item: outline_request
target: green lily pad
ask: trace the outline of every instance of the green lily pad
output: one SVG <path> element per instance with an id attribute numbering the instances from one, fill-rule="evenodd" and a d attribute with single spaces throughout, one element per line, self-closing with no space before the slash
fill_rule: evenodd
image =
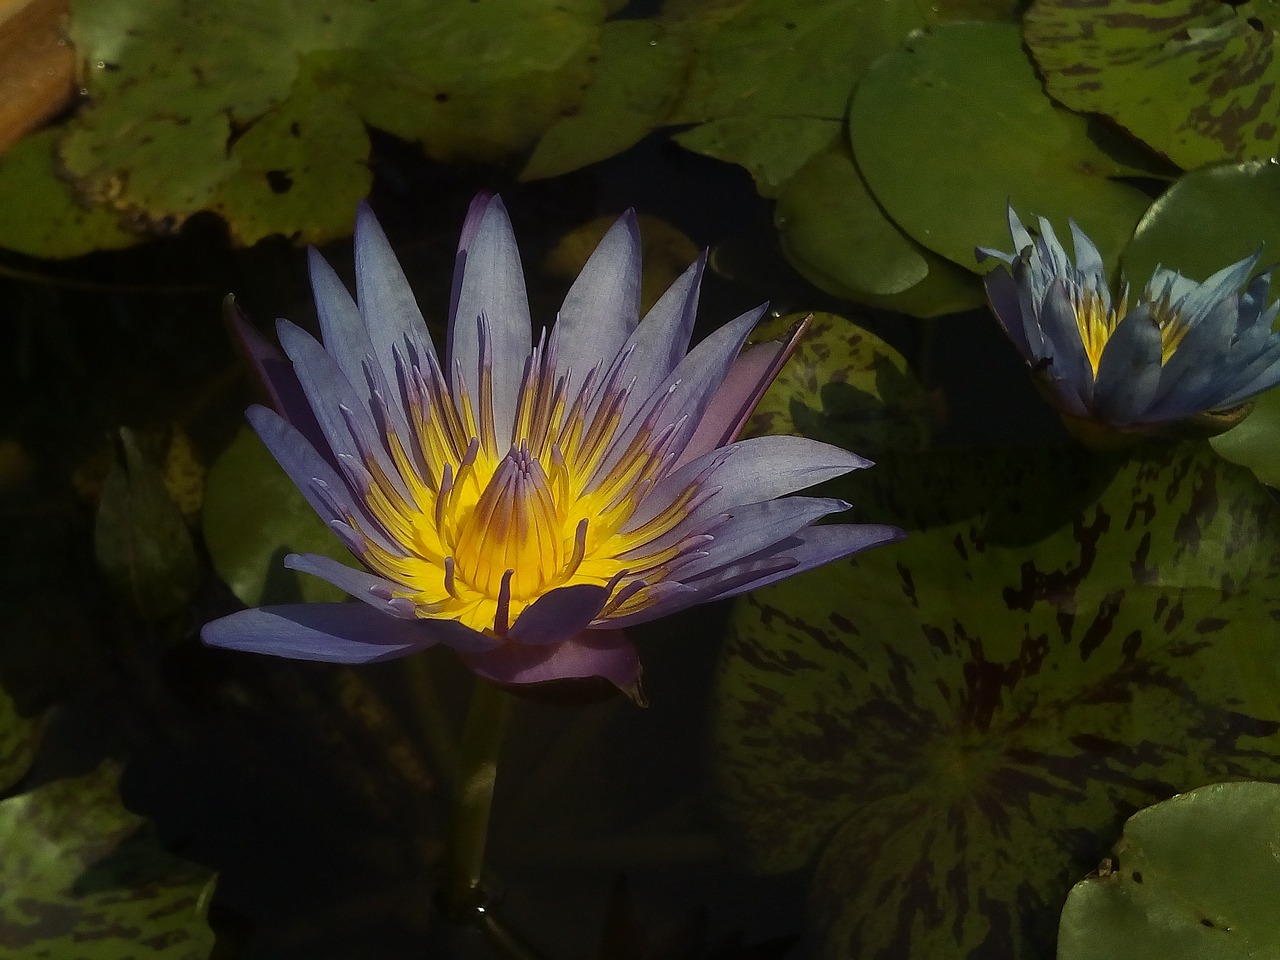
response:
<path id="1" fill-rule="evenodd" d="M 1280 612 L 1280 510 L 1249 472 L 1224 464 L 1201 444 L 1140 449 L 1131 459 L 1090 460 L 1076 449 L 886 457 L 834 490 L 854 503 L 857 519 L 896 522 L 909 530 L 906 540 L 785 582 L 739 601 L 721 662 L 713 713 L 722 804 L 755 868 L 774 873 L 817 862 L 810 900 L 819 954 L 826 957 L 1042 957 L 1050 955 L 1054 926 L 1070 881 L 1097 865 L 1124 818 L 1140 807 L 1208 782 L 1276 776 L 1280 754 L 1280 668 L 1273 625 Z"/>
<path id="2" fill-rule="evenodd" d="M 18 713 L 15 703 L 4 688 L 0 686 L 0 794 L 7 792 L 25 776 L 34 760 L 38 743 L 39 723 L 36 719 L 24 717 Z"/>
<path id="3" fill-rule="evenodd" d="M 966 269 L 976 269 L 975 246 L 1010 247 L 1005 208 L 1009 202 L 1024 216 L 1037 213 L 1062 224 L 1073 217 L 1113 263 L 1149 202 L 1140 190 L 1110 178 L 1142 172 L 1097 141 L 1085 118 L 1055 106 L 1044 93 L 1015 26 L 998 23 L 948 23 L 914 35 L 903 49 L 882 57 L 865 74 L 852 99 L 848 116 L 850 136 L 857 164 L 874 197 L 891 219 L 915 241 Z"/>
<path id="4" fill-rule="evenodd" d="M 243 426 L 230 445 L 211 466 L 205 492 L 203 519 L 204 536 L 215 570 L 240 600 L 250 607 L 271 603 L 338 601 L 347 594 L 321 579 L 284 568 L 282 559 L 290 553 L 323 553 L 355 567 L 358 563 L 314 511 L 254 433 Z"/>
<path id="5" fill-rule="evenodd" d="M 1139 811 L 1127 823 L 1114 857 L 1098 875 L 1073 887 L 1061 917 L 1058 960 L 1243 960 L 1280 954 L 1280 857 L 1280 784 L 1247 782 L 1209 785 Z"/>
<path id="6" fill-rule="evenodd" d="M 0 899 L 0 948 L 8 956 L 39 960 L 201 960 L 211 955 L 214 937 L 204 918 L 215 880 L 211 871 L 168 854 L 159 844 L 146 820 L 127 811 L 118 800 L 118 770 L 107 764 L 88 776 L 62 780 L 0 803 L 0 848 L 5 851 L 5 896 Z"/>
<path id="7" fill-rule="evenodd" d="M 1274 487 L 1280 487 L 1280 388 L 1274 388 L 1255 397 L 1253 411 L 1237 426 L 1210 439 L 1209 442 L 1215 452 L 1228 461 L 1249 468 L 1262 482 Z"/>
<path id="8" fill-rule="evenodd" d="M 274 232 L 314 243 L 349 232 L 352 202 L 369 188 L 367 124 L 420 143 L 432 159 L 497 161 L 529 145 L 580 101 L 598 41 L 603 11 L 595 0 L 570 0 L 550 6 L 537 0 L 500 4 L 445 0 L 425 6 L 410 0 L 316 5 L 295 0 L 157 3 L 153 0 L 81 0 L 73 5 L 72 33 L 77 49 L 90 65 L 86 82 L 90 102 L 67 125 L 58 150 L 63 167 L 82 199 L 115 210 L 146 229 L 168 233 L 197 211 L 214 209 L 226 218 L 234 240 L 246 245 Z"/>
<path id="9" fill-rule="evenodd" d="M 520 179 L 531 180 L 556 176 L 613 156 L 632 146 L 661 123 L 676 96 L 688 53 L 683 43 L 664 32 L 655 20 L 622 20 L 606 24 L 601 32 L 600 53 L 593 80 L 577 110 L 546 131 L 523 169 Z"/>
<path id="10" fill-rule="evenodd" d="M 774 432 L 797 432 L 868 455 L 888 450 L 920 450 L 926 446 L 932 430 L 929 397 L 900 354 L 881 339 L 842 316 L 829 313 L 814 313 L 797 347 L 756 408 L 746 430 L 754 436 Z M 783 337 L 805 314 L 791 314 L 768 322 L 754 334 L 757 341 Z"/>
<path id="11" fill-rule="evenodd" d="M 77 202 L 67 182 L 58 174 L 55 153 L 58 130 L 47 129 L 23 139 L 0 154 L 0 247 L 31 256 L 47 258 L 70 258 L 96 250 L 122 249 L 142 242 L 143 236 L 125 229 L 116 213 L 100 207 L 89 208 Z"/>
<path id="12" fill-rule="evenodd" d="M 697 128 L 677 137 L 684 146 L 749 168 L 767 196 L 810 156 L 825 147 L 844 115 L 849 94 L 865 67 L 925 21 L 919 7 L 909 0 L 807 0 L 742 0 L 730 3 L 670 4 L 662 17 L 670 33 L 683 37 L 695 53 L 682 97 L 667 120 L 672 123 L 714 124 L 708 131 Z"/>
<path id="13" fill-rule="evenodd" d="M 919 316 L 932 316 L 976 306 L 984 301 L 978 279 L 916 243 L 888 219 L 869 192 L 845 142 L 838 140 L 813 157 L 780 189 L 774 216 L 781 244 L 788 261 L 814 285 L 831 294 Z"/>
<path id="14" fill-rule="evenodd" d="M 119 432 L 125 461 L 113 464 L 103 483 L 95 521 L 94 538 L 96 561 L 118 592 L 129 599 L 138 615 L 148 619 L 168 616 L 183 608 L 192 599 L 199 576 L 199 563 L 180 509 L 169 495 L 159 469 L 144 457 L 132 432 L 124 428 Z"/>
<path id="15" fill-rule="evenodd" d="M 1215 165 L 1186 174 L 1154 203 L 1138 223 L 1133 238 L 1120 259 L 1127 277 L 1136 285 L 1145 283 L 1158 265 L 1175 269 L 1194 279 L 1203 280 L 1226 265 L 1263 249 L 1259 271 L 1280 259 L 1280 221 L 1274 213 L 1280 209 L 1280 167 L 1275 162 L 1254 162 Z"/>
<path id="16" fill-rule="evenodd" d="M 1222 3 L 1217 0 L 1172 0 L 1155 5 L 1138 0 L 1115 0 L 1102 8 L 1085 0 L 1034 0 L 1024 19 L 1025 40 L 1042 73 L 1049 93 L 1071 109 L 1106 115 L 1185 169 L 1221 160 L 1271 157 L 1280 152 L 1280 66 L 1276 61 L 1276 8 L 1269 2 Z"/>

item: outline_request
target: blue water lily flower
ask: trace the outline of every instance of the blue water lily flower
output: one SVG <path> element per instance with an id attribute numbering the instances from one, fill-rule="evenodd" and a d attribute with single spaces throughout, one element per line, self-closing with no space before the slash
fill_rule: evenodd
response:
<path id="1" fill-rule="evenodd" d="M 1043 393 L 1069 422 L 1100 424 L 1126 432 L 1147 433 L 1194 417 L 1220 431 L 1248 414 L 1247 400 L 1280 382 L 1280 335 L 1271 331 L 1280 303 L 1267 304 L 1270 271 L 1248 280 L 1261 254 L 1241 259 L 1199 284 L 1169 269 L 1157 268 L 1131 306 L 1127 282 L 1113 298 L 1101 255 L 1088 237 L 1071 221 L 1074 262 L 1043 217 L 1039 219 L 1039 236 L 1030 233 L 1010 207 L 1009 225 L 1014 247 L 1013 254 L 980 247 L 978 259 L 996 258 L 1009 268 L 990 271 L 985 280 L 990 303 L 1001 324 L 1035 374 Z"/>
<path id="2" fill-rule="evenodd" d="M 688 351 L 705 257 L 694 263 L 640 320 L 640 244 L 635 216 L 627 213 L 607 233 L 567 295 L 554 327 L 534 339 L 521 264 L 507 214 L 499 198 L 484 195 L 472 203 L 458 250 L 444 357 L 439 357 L 400 267 L 370 209 L 361 206 L 355 231 L 356 298 L 314 250 L 309 261 L 323 344 L 287 320 L 277 326 L 284 357 L 243 329 L 275 408 L 251 407 L 248 420 L 310 503 L 363 565 L 359 570 L 320 555 L 290 555 L 285 566 L 323 578 L 362 602 L 290 605 L 240 611 L 203 627 L 207 644 L 305 659 L 350 663 L 387 659 L 437 644 L 449 645 L 479 675 L 506 684 L 600 675 L 629 690 L 640 674 L 637 655 L 621 629 L 696 604 L 748 591 L 901 536 L 895 527 L 815 523 L 850 506 L 841 500 L 785 495 L 869 464 L 849 451 L 808 439 L 774 436 L 735 441 L 749 414 L 789 353 L 790 343 L 771 342 L 742 349 L 764 308 L 741 315 Z"/>

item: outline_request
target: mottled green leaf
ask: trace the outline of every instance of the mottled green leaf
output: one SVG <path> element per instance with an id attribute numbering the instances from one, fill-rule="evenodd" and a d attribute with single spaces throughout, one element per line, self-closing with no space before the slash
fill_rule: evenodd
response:
<path id="1" fill-rule="evenodd" d="M 143 237 L 124 228 L 116 214 L 103 208 L 87 208 L 76 201 L 68 184 L 57 172 L 55 154 L 56 130 L 48 129 L 21 140 L 0 155 L 0 247 L 32 256 L 48 258 L 69 258 L 100 249 L 119 249 L 139 243 Z"/>
<path id="2" fill-rule="evenodd" d="M 144 457 L 131 430 L 120 430 L 123 463 L 113 463 L 103 483 L 96 516 L 94 534 L 95 553 L 100 567 L 119 592 L 129 598 L 138 614 L 145 618 L 162 617 L 176 612 L 192 599 L 200 570 L 194 548 L 180 509 L 169 495 L 158 468 Z"/>
<path id="3" fill-rule="evenodd" d="M 1247 782 L 1209 785 L 1141 810 L 1126 823 L 1123 837 L 1098 875 L 1078 884 L 1071 892 L 1061 918 L 1058 960 L 1243 960 L 1280 955 L 1280 784 Z"/>
<path id="4" fill-rule="evenodd" d="M 284 568 L 282 559 L 290 553 L 321 553 L 358 567 L 357 562 L 313 510 L 254 433 L 243 427 L 230 445 L 212 465 L 206 486 L 203 519 L 204 536 L 215 570 L 240 600 L 251 607 L 266 603 L 337 601 L 347 595 L 323 580 Z"/>
<path id="5" fill-rule="evenodd" d="M 211 871 L 172 856 L 160 846 L 146 821 L 123 808 L 117 791 L 118 772 L 109 765 L 85 777 L 61 780 L 0 803 L 0 850 L 4 851 L 4 896 L 0 897 L 0 949 L 7 956 L 32 960 L 199 960 L 209 957 L 214 937 L 204 918 L 214 881 Z"/>
<path id="6" fill-rule="evenodd" d="M 352 201 L 368 189 L 366 124 L 418 142 L 434 159 L 497 161 L 532 143 L 582 98 L 604 13 L 597 0 L 524 0 L 502 4 L 441 0 L 425 6 L 412 0 L 379 0 L 318 4 L 296 0 L 241 0 L 210 5 L 196 0 L 82 0 L 73 5 L 72 35 L 86 62 L 89 100 L 66 127 L 59 149 L 62 165 L 84 200 L 110 207 L 150 230 L 169 232 L 198 210 L 215 209 L 227 219 L 234 240 L 247 244 L 275 232 L 314 242 L 349 232 Z"/>
<path id="7" fill-rule="evenodd" d="M 821 312 L 813 315 L 797 348 L 758 405 L 747 427 L 751 434 L 794 431 L 862 453 L 875 454 L 887 450 L 919 450 L 927 444 L 931 431 L 929 400 L 924 388 L 910 371 L 904 358 L 884 341 L 842 316 Z M 780 338 L 805 315 L 791 314 L 771 321 L 757 330 L 754 339 Z"/>
<path id="8" fill-rule="evenodd" d="M 1136 285 L 1144 284 L 1159 265 L 1201 281 L 1226 265 L 1263 249 L 1259 270 L 1274 263 L 1280 251 L 1280 166 L 1273 162 L 1255 162 L 1216 165 L 1186 174 L 1154 203 L 1138 223 L 1133 238 L 1122 254 L 1121 264 L 1129 280 Z"/>
<path id="9" fill-rule="evenodd" d="M 1249 159 L 1274 156 L 1280 148 L 1280 98 L 1277 94 L 1280 66 L 1276 62 L 1275 5 L 1267 0 L 1232 4 L 1211 0 L 1169 0 L 1157 4 L 1136 0 L 1113 0 L 1101 6 L 1091 0 L 1034 0 L 1024 19 L 1025 40 L 1044 76 L 1049 93 L 1072 109 L 1106 115 L 1185 169 L 1225 159 Z"/>
<path id="10" fill-rule="evenodd" d="M 521 173 L 521 179 L 530 180 L 556 176 L 612 156 L 632 146 L 660 123 L 676 97 L 688 52 L 682 41 L 665 33 L 654 20 L 620 20 L 605 25 L 601 34 L 600 54 L 590 86 L 576 111 L 560 120 L 543 135 Z"/>
<path id="11" fill-rule="evenodd" d="M 904 48 L 881 58 L 864 74 L 849 109 L 849 130 L 857 164 L 876 201 L 912 239 L 963 267 L 975 270 L 974 246 L 1010 247 L 1005 210 L 1010 201 L 1022 215 L 1039 214 L 1061 223 L 1073 217 L 1113 262 L 1149 202 L 1138 189 L 1109 178 L 1139 172 L 1097 141 L 1085 118 L 1055 106 L 1043 92 L 1014 25 L 994 23 L 950 23 L 913 35 Z"/>
<path id="12" fill-rule="evenodd" d="M 668 120 L 673 123 L 715 124 L 708 130 L 696 128 L 677 138 L 685 146 L 749 168 L 766 196 L 827 142 L 843 116 L 850 91 L 867 65 L 924 22 L 920 9 L 908 0 L 834 2 L 830 0 L 747 0 L 743 2 L 670 5 L 663 16 L 670 32 L 683 37 L 696 52 L 682 98 Z"/>
<path id="13" fill-rule="evenodd" d="M 857 518 L 899 523 L 908 538 L 752 595 L 738 604 L 722 659 L 714 713 L 718 774 L 726 814 L 742 833 L 745 851 L 758 869 L 782 872 L 816 860 L 811 912 L 822 956 L 873 958 L 1028 958 L 1049 956 L 1054 925 L 1070 882 L 1097 864 L 1127 814 L 1176 792 L 1214 781 L 1274 777 L 1280 769 L 1280 657 L 1276 656 L 1275 621 L 1280 615 L 1280 516 L 1272 499 L 1248 472 L 1223 463 L 1200 444 L 1139 449 L 1131 459 L 1092 459 L 1077 449 L 885 457 L 835 489 L 852 502 Z"/>
<path id="14" fill-rule="evenodd" d="M 4 688 L 0 686 L 0 794 L 7 792 L 25 776 L 34 760 L 38 741 L 39 723 L 35 718 L 28 718 L 20 715 L 13 700 Z"/>
<path id="15" fill-rule="evenodd" d="M 1237 426 L 1210 439 L 1210 443 L 1215 452 L 1228 461 L 1247 467 L 1263 482 L 1273 487 L 1280 487 L 1280 388 L 1274 388 L 1255 397 L 1253 411 Z"/>
<path id="16" fill-rule="evenodd" d="M 889 220 L 870 195 L 845 142 L 838 140 L 810 159 L 780 190 L 774 216 L 782 247 L 790 263 L 813 284 L 828 293 L 920 316 L 931 316 L 975 306 L 982 302 L 981 286 L 976 278 L 914 242 Z"/>

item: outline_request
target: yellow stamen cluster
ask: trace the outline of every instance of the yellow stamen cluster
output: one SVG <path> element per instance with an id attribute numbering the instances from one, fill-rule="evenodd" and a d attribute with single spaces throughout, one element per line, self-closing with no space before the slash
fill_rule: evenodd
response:
<path id="1" fill-rule="evenodd" d="M 359 518 L 348 518 L 364 540 L 363 558 L 373 571 L 399 584 L 422 616 L 455 618 L 473 629 L 503 634 L 526 606 L 553 588 L 577 584 L 605 585 L 615 589 L 605 614 L 623 614 L 647 605 L 643 583 L 661 579 L 665 569 L 687 551 L 686 537 L 660 539 L 679 525 L 699 491 L 691 488 L 646 523 L 624 531 L 640 501 L 672 464 L 684 421 L 667 411 L 669 394 L 650 401 L 637 425 L 622 423 L 631 390 L 625 380 L 627 356 L 620 356 L 606 371 L 597 365 L 571 391 L 569 374 L 556 376 L 552 356 L 539 344 L 527 361 L 510 438 L 496 436 L 488 357 L 481 356 L 477 403 L 462 389 L 450 393 L 432 357 L 425 368 L 406 364 L 408 438 L 387 429 L 387 449 L 398 477 L 388 477 L 373 456 L 363 465 L 370 475 L 365 505 L 380 531 L 361 530 Z"/>
<path id="2" fill-rule="evenodd" d="M 1087 289 L 1074 296 L 1075 318 L 1083 346 L 1093 375 L 1096 380 L 1103 351 L 1127 312 L 1127 291 L 1120 297 L 1117 306 L 1108 309 L 1100 293 L 1092 289 Z M 1171 306 L 1167 294 L 1159 299 L 1148 303 L 1150 321 L 1158 327 L 1162 341 L 1161 364 L 1167 363 L 1189 330 L 1177 310 Z"/>

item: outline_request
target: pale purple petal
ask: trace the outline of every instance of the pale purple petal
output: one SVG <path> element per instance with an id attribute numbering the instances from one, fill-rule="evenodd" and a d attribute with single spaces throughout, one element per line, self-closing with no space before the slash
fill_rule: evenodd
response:
<path id="1" fill-rule="evenodd" d="M 451 632 L 438 629 L 435 621 L 405 620 L 388 617 L 363 604 L 337 603 L 311 603 L 248 609 L 208 623 L 201 630 L 202 641 L 212 646 L 289 658 L 347 664 L 376 662 L 404 656 L 445 641 Z"/>
<path id="2" fill-rule="evenodd" d="M 260 397 L 273 409 L 297 428 L 309 442 L 336 466 L 336 460 L 323 439 L 323 434 L 291 364 L 278 348 L 267 341 L 245 318 L 232 298 L 228 297 L 224 302 L 224 316 L 234 345 L 253 373 Z"/>
<path id="3" fill-rule="evenodd" d="M 1144 305 L 1140 305 L 1125 316 L 1107 342 L 1100 359 L 1093 397 L 1093 411 L 1108 421 L 1120 426 L 1141 422 L 1159 386 L 1161 371 L 1162 338 L 1160 330 L 1153 321 Z"/>
<path id="4" fill-rule="evenodd" d="M 724 446 L 736 440 L 769 386 L 795 350 L 809 323 L 807 318 L 792 329 L 785 339 L 750 346 L 738 355 L 725 379 L 710 401 L 692 437 L 674 464 L 675 469 L 711 451 Z"/>
<path id="5" fill-rule="evenodd" d="M 1019 286 L 1009 272 L 1002 268 L 996 268 L 984 276 L 984 283 L 990 304 L 996 317 L 1025 362 L 1033 365 L 1040 356 L 1037 350 L 1033 350 L 1027 333 Z"/>
<path id="6" fill-rule="evenodd" d="M 425 361 L 426 356 L 436 356 L 429 332 L 403 270 L 371 208 L 365 202 L 358 206 L 355 235 L 355 262 L 357 298 L 374 356 L 381 371 L 381 379 L 392 390 L 388 402 L 394 409 L 399 406 L 400 383 L 394 353 L 404 355 L 410 350 L 413 359 Z"/>
<path id="7" fill-rule="evenodd" d="M 279 320 L 277 327 L 282 347 L 290 358 L 326 439 L 342 465 L 345 456 L 366 466 L 372 458 L 405 502 L 412 502 L 408 490 L 392 460 L 368 407 L 332 358 L 310 334 L 286 320 Z"/>
<path id="8" fill-rule="evenodd" d="M 523 611 L 508 632 L 509 639 L 517 644 L 540 645 L 565 641 L 584 629 L 595 620 L 612 592 L 608 587 L 589 584 L 579 584 L 555 589 L 541 596 Z"/>
<path id="9" fill-rule="evenodd" d="M 636 327 L 639 319 L 641 259 L 640 237 L 634 211 L 627 211 L 608 231 L 589 259 L 567 295 L 551 334 L 551 346 L 557 377 L 572 372 L 571 386 L 580 385 L 587 371 L 599 362 L 607 369 Z"/>
<path id="10" fill-rule="evenodd" d="M 407 598 L 396 598 L 392 595 L 398 590 L 404 592 L 398 584 L 365 571 L 352 568 L 327 555 L 315 554 L 288 554 L 284 560 L 284 567 L 320 578 L 373 607 L 385 615 L 402 619 L 414 619 L 416 615 L 414 604 Z"/>
<path id="11" fill-rule="evenodd" d="M 634 647 L 620 629 L 589 629 L 562 643 L 536 646 L 509 643 L 485 653 L 460 655 L 466 665 L 477 675 L 500 684 L 526 684 L 573 678 L 602 677 L 625 691 L 633 691 L 639 682 L 640 662 Z"/>
<path id="12" fill-rule="evenodd" d="M 509 444 L 523 368 L 531 350 L 531 323 L 522 266 L 508 215 L 500 198 L 495 196 L 486 204 L 471 242 L 460 248 L 457 263 L 461 272 L 456 303 L 449 324 L 448 366 L 444 371 L 455 391 L 461 386 L 456 381 L 459 372 L 474 404 L 480 396 L 482 348 L 479 318 L 484 317 L 488 328 L 495 430 L 500 449 Z"/>
<path id="13" fill-rule="evenodd" d="M 715 570 L 681 585 L 684 589 L 674 590 L 652 605 L 627 615 L 606 620 L 612 626 L 624 627 L 649 621 L 691 606 L 757 589 L 872 547 L 901 540 L 906 534 L 898 528 L 876 524 L 856 525 L 831 524 L 804 529 L 775 548 Z"/>
<path id="14" fill-rule="evenodd" d="M 623 413 L 624 418 L 633 414 L 668 377 L 685 355 L 689 345 L 696 317 L 700 285 L 707 258 L 705 251 L 671 286 L 648 312 L 627 341 L 626 347 L 630 349 L 629 376 L 635 377 L 636 383 L 629 402 Z"/>
<path id="15" fill-rule="evenodd" d="M 849 509 L 851 505 L 847 501 L 825 498 L 789 497 L 744 506 L 736 509 L 730 519 L 717 526 L 712 532 L 715 539 L 699 549 L 707 555 L 678 568 L 672 578 L 688 584 L 714 570 L 724 568 L 745 558 L 771 549 L 824 517 Z"/>
<path id="16" fill-rule="evenodd" d="M 602 460 L 588 485 L 590 490 L 613 468 L 644 424 L 650 412 L 661 402 L 667 403 L 666 412 L 653 427 L 655 434 L 683 419 L 675 441 L 676 450 L 687 443 L 711 399 L 724 380 L 734 359 L 765 310 L 763 306 L 744 314 L 713 332 L 687 354 L 645 404 L 639 408 L 630 422 L 621 427 L 609 451 Z"/>

